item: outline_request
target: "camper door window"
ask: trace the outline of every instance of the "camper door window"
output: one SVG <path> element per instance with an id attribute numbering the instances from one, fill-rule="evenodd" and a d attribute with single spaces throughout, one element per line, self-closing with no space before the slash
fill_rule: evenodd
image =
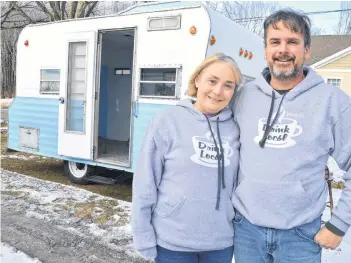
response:
<path id="1" fill-rule="evenodd" d="M 139 92 L 140 97 L 152 97 L 171 98 L 175 98 L 176 96 L 177 72 L 177 68 L 142 68 L 140 78 L 140 94 Z"/>
<path id="2" fill-rule="evenodd" d="M 60 70 L 58 69 L 41 69 L 40 76 L 40 93 L 43 94 L 59 94 L 60 82 Z"/>

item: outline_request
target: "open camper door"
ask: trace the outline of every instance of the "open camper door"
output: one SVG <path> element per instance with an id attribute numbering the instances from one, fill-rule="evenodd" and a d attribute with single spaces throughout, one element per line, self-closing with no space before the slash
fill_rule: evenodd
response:
<path id="1" fill-rule="evenodd" d="M 95 67 L 95 60 L 97 41 L 95 32 L 82 32 L 66 35 L 64 40 L 65 44 L 65 52 L 64 63 L 62 69 L 62 77 L 60 90 L 59 109 L 58 154 L 60 155 L 91 160 L 93 157 L 93 119 L 95 83 L 94 75 Z"/>

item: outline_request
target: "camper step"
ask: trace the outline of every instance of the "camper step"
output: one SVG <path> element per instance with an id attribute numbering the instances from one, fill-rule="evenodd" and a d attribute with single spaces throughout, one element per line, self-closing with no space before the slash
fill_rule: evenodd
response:
<path id="1" fill-rule="evenodd" d="M 107 184 L 112 185 L 118 183 L 118 181 L 112 178 L 109 178 L 101 176 L 95 175 L 91 175 L 93 176 L 90 176 L 86 178 L 88 181 L 97 183 L 102 184 Z"/>

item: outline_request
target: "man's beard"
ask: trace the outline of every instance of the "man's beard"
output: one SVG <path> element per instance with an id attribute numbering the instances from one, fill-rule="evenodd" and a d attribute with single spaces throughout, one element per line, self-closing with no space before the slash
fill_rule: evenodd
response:
<path id="1" fill-rule="evenodd" d="M 274 60 L 273 63 L 269 65 L 270 72 L 273 77 L 278 80 L 281 81 L 291 80 L 294 79 L 298 76 L 301 71 L 303 67 L 303 64 L 300 65 L 302 66 L 297 66 L 294 62 L 291 68 L 287 71 L 283 71 L 280 69 L 279 69 L 277 65 L 274 65 Z M 282 56 L 277 59 L 286 60 L 293 59 L 293 62 L 295 61 L 295 58 L 286 56 Z"/>

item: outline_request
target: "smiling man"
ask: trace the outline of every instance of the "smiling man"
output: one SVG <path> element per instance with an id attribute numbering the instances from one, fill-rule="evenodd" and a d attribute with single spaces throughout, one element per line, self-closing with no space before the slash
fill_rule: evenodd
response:
<path id="1" fill-rule="evenodd" d="M 308 17 L 290 10 L 281 10 L 266 18 L 264 25 L 265 56 L 268 66 L 257 79 L 246 84 L 242 89 L 234 109 L 234 117 L 240 127 L 240 163 L 238 185 L 232 198 L 236 213 L 234 221 L 235 229 L 234 252 L 236 263 L 321 263 L 321 247 L 335 249 L 340 243 L 351 223 L 351 98 L 341 90 L 324 82 L 323 78 L 315 73 L 311 68 L 304 66 L 304 61 L 309 58 L 311 52 L 310 21 Z M 327 183 L 323 176 L 329 155 L 333 156 L 341 169 L 345 171 L 345 186 L 342 196 L 334 210 L 334 214 L 328 223 L 321 228 L 321 216 L 325 207 L 327 196 Z"/>

